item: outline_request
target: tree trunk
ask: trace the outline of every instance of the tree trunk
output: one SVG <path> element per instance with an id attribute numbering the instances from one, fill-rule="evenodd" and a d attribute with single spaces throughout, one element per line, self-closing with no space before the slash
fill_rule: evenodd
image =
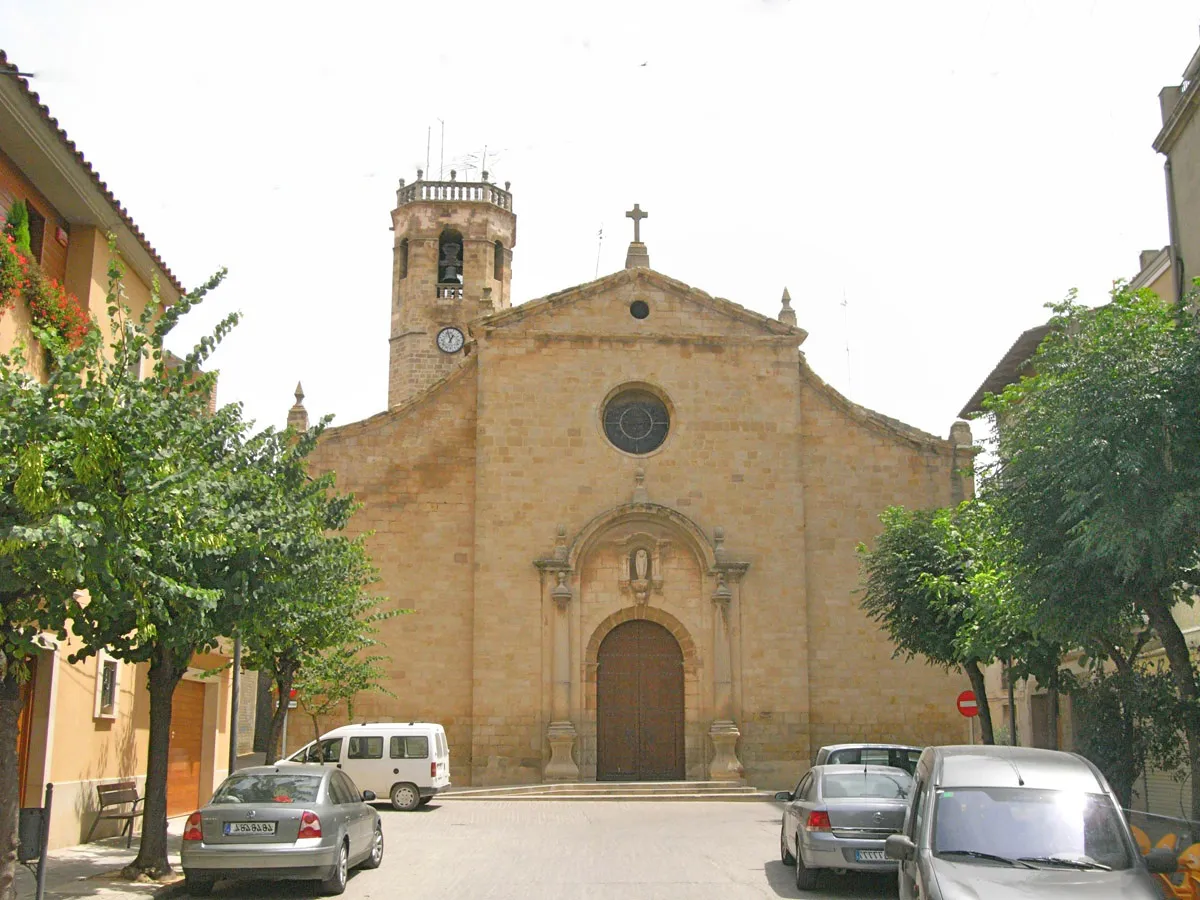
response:
<path id="1" fill-rule="evenodd" d="M 1004 672 L 1007 683 L 1008 705 L 1008 746 L 1018 746 L 1015 700 L 1015 688 L 1011 660 L 1005 665 Z"/>
<path id="2" fill-rule="evenodd" d="M 1059 705 L 1059 693 L 1056 687 L 1049 687 L 1047 691 L 1048 725 L 1050 749 L 1059 750 L 1058 731 Z"/>
<path id="3" fill-rule="evenodd" d="M 16 900 L 15 877 L 17 865 L 19 803 L 18 722 L 21 709 L 21 690 L 15 666 L 9 666 L 0 685 L 0 732 L 4 745 L 0 749 L 0 900 Z"/>
<path id="4" fill-rule="evenodd" d="M 138 855 L 123 871 L 124 876 L 131 879 L 143 874 L 155 879 L 172 872 L 167 857 L 167 782 L 173 694 L 186 669 L 191 653 L 179 664 L 170 648 L 158 647 L 152 656 L 148 673 L 149 707 L 149 734 L 143 826 Z"/>
<path id="5" fill-rule="evenodd" d="M 964 666 L 978 705 L 982 742 L 986 745 L 994 745 L 994 735 L 992 721 L 987 696 L 985 679 L 977 660 L 968 660 Z"/>
<path id="6" fill-rule="evenodd" d="M 1146 602 L 1145 609 L 1149 622 L 1161 641 L 1168 661 L 1171 675 L 1176 685 L 1183 707 L 1182 724 L 1188 745 L 1189 768 L 1191 776 L 1191 820 L 1200 822 L 1200 715 L 1197 711 L 1198 692 L 1189 649 L 1185 638 L 1179 625 L 1171 614 L 1174 598 L 1172 592 L 1164 591 L 1162 597 Z"/>
<path id="7" fill-rule="evenodd" d="M 280 752 L 284 719 L 287 713 L 291 689 L 294 683 L 295 673 L 288 671 L 278 672 L 276 678 L 276 684 L 278 691 L 277 704 L 272 716 L 270 733 L 265 763 L 270 764 L 278 760 L 282 752 Z"/>

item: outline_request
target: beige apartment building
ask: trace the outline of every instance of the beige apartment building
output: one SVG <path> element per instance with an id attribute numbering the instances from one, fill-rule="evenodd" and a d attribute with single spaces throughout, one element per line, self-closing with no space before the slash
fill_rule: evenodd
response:
<path id="1" fill-rule="evenodd" d="M 970 494 L 971 437 L 963 422 L 945 440 L 849 402 L 810 369 L 800 349 L 806 337 L 785 290 L 778 318 L 766 317 L 652 270 L 638 205 L 625 269 L 517 306 L 510 300 L 517 225 L 511 192 L 490 182 L 427 181 L 420 172 L 414 184 L 401 183 L 392 217 L 394 252 L 388 410 L 327 432 L 313 457 L 364 505 L 352 526 L 371 533 L 368 546 L 383 576 L 379 591 L 415 613 L 383 623 L 391 695 L 366 694 L 355 705 L 360 718 L 444 722 L 451 745 L 454 784 L 475 785 L 576 781 L 732 780 L 764 787 L 792 785 L 821 744 L 845 740 L 890 740 L 924 744 L 962 741 L 968 728 L 954 707 L 966 677 L 894 659 L 892 644 L 859 609 L 857 544 L 879 533 L 879 513 L 890 504 L 923 507 L 951 504 Z M 288 422 L 306 423 L 300 394 Z"/>
<path id="2" fill-rule="evenodd" d="M 117 250 L 127 269 L 124 285 L 127 302 L 137 315 L 151 300 L 150 283 L 157 277 L 163 304 L 171 304 L 184 290 L 130 217 L 7 58 L 0 51 L 0 220 L 16 200 L 24 200 L 31 211 L 31 250 L 44 273 L 62 283 L 105 329 L 109 232 L 115 234 Z M 103 654 L 73 665 L 66 658 L 79 648 L 79 639 L 70 634 L 62 643 L 47 633 L 34 663 L 20 723 L 19 755 L 22 805 L 41 805 L 45 784 L 55 783 L 50 848 L 81 843 L 94 821 L 97 784 L 129 780 L 144 784 L 149 710 L 145 665 L 128 665 Z M 200 674 L 225 664 L 225 656 L 197 656 L 175 695 L 169 765 L 168 814 L 190 813 L 227 773 L 230 672 L 203 679 Z M 23 301 L 0 315 L 0 348 L 10 349 L 17 340 L 27 345 L 33 374 L 40 375 L 44 359 L 30 330 L 30 311 Z M 115 833 L 117 823 L 106 823 L 95 835 Z"/>

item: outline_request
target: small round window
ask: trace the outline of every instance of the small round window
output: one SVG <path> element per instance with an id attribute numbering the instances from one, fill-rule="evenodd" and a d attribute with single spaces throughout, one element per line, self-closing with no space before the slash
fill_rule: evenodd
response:
<path id="1" fill-rule="evenodd" d="M 645 301 L 639 300 L 635 300 L 630 306 L 630 312 L 633 317 L 640 320 L 645 319 L 649 316 L 650 312 L 649 306 Z"/>
<path id="2" fill-rule="evenodd" d="M 618 394 L 609 401 L 604 409 L 603 422 L 605 434 L 613 445 L 622 450 L 634 454 L 646 454 L 660 447 L 668 435 L 670 419 L 667 407 L 660 398 L 646 390 L 632 389 Z"/>

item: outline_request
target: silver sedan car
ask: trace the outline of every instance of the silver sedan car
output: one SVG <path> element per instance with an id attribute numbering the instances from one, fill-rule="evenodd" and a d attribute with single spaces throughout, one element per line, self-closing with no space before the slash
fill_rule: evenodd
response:
<path id="1" fill-rule="evenodd" d="M 841 874 L 849 870 L 880 872 L 895 871 L 896 863 L 885 854 L 885 841 L 891 835 L 902 830 L 913 781 L 908 772 L 898 768 L 870 765 L 822 765 L 812 767 L 791 792 L 778 792 L 775 799 L 786 802 L 780 834 L 780 851 L 783 862 L 796 867 L 796 886 L 803 890 L 814 889 L 823 870 Z"/>
<path id="2" fill-rule="evenodd" d="M 181 857 L 188 893 L 200 896 L 210 893 L 216 880 L 234 878 L 319 880 L 324 894 L 341 894 L 345 889 L 349 869 L 359 864 L 366 868 L 378 868 L 383 858 L 383 837 L 379 813 L 366 802 L 376 799 L 371 791 L 360 792 L 351 779 L 339 769 L 311 770 L 292 767 L 259 766 L 236 771 L 220 785 L 208 805 L 188 816 L 183 835 Z"/>

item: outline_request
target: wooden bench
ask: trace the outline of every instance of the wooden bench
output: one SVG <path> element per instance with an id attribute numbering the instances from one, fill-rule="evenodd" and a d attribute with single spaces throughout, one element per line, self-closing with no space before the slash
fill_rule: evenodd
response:
<path id="1" fill-rule="evenodd" d="M 96 787 L 99 810 L 96 818 L 88 832 L 85 843 L 89 843 L 96 828 L 102 820 L 120 820 L 125 822 L 120 834 L 128 833 L 127 848 L 131 847 L 134 820 L 144 815 L 144 810 L 138 808 L 145 798 L 138 795 L 135 781 L 122 782 L 100 785 Z M 122 809 L 112 811 L 118 807 Z"/>

